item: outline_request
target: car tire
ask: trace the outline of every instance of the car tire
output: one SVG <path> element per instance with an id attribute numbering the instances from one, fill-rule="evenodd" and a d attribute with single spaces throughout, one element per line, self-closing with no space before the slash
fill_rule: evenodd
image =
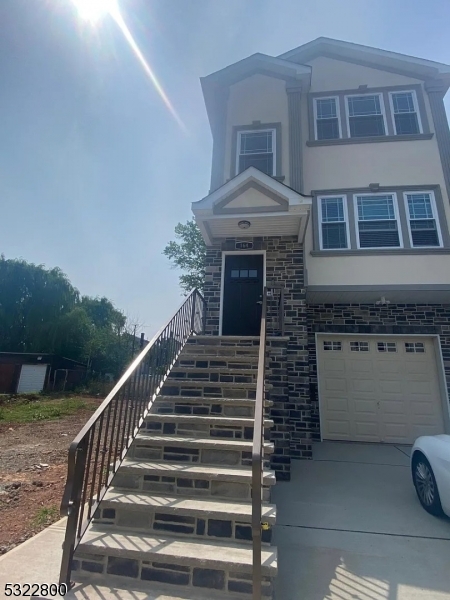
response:
<path id="1" fill-rule="evenodd" d="M 443 516 L 443 510 L 441 504 L 439 493 L 435 477 L 430 463 L 422 453 L 416 452 L 413 458 L 412 465 L 412 476 L 417 495 L 422 506 L 426 511 L 435 516 Z"/>

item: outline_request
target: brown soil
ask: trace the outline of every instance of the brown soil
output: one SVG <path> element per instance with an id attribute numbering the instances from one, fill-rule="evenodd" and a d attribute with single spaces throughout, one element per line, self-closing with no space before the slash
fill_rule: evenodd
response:
<path id="1" fill-rule="evenodd" d="M 0 425 L 0 555 L 8 551 L 55 521 L 59 519 L 59 509 L 66 478 L 68 446 L 100 402 L 98 398 L 86 398 L 87 408 L 79 411 L 74 415 L 66 416 L 56 420 L 40 421 L 33 423 Z M 48 509 L 47 513 L 42 509 Z"/>

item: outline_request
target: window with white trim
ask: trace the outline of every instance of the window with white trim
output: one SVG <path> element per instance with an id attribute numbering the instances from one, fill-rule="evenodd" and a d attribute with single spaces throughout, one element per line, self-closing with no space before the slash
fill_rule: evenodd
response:
<path id="1" fill-rule="evenodd" d="M 271 176 L 275 176 L 275 155 L 276 133 L 274 129 L 243 131 L 238 132 L 237 157 L 237 174 L 252 166 Z"/>
<path id="2" fill-rule="evenodd" d="M 409 91 L 390 92 L 390 97 L 394 124 L 394 128 L 396 135 L 402 135 L 417 134 L 421 133 L 421 127 L 417 99 L 415 92 L 413 90 Z"/>
<path id="3" fill-rule="evenodd" d="M 324 351 L 341 351 L 342 349 L 342 342 L 340 341 L 324 341 L 323 344 Z"/>
<path id="4" fill-rule="evenodd" d="M 382 352 L 393 353 L 397 352 L 396 342 L 377 342 L 377 346 L 378 352 Z"/>
<path id="5" fill-rule="evenodd" d="M 353 138 L 358 137 L 365 137 L 382 136 L 386 135 L 383 99 L 381 94 L 366 94 L 362 95 L 346 96 L 349 131 L 349 137 Z"/>
<path id="6" fill-rule="evenodd" d="M 356 341 L 352 341 L 354 342 L 350 342 L 350 350 L 353 352 L 368 352 L 369 350 L 369 342 L 365 341 L 360 341 L 362 342 Z"/>
<path id="7" fill-rule="evenodd" d="M 405 342 L 405 351 L 408 353 L 423 353 L 425 352 L 425 348 L 424 343 L 420 342 Z"/>
<path id="8" fill-rule="evenodd" d="M 348 220 L 345 195 L 344 196 L 318 197 L 319 207 L 320 231 L 320 245 L 321 249 L 347 249 L 349 245 Z"/>
<path id="9" fill-rule="evenodd" d="M 314 98 L 315 111 L 316 140 L 340 139 L 341 135 L 341 130 L 339 112 L 339 101 L 338 97 L 328 97 L 324 98 Z"/>
<path id="10" fill-rule="evenodd" d="M 402 247 L 401 242 L 399 220 L 395 194 L 384 193 L 382 194 L 364 194 L 355 196 L 355 215 L 359 248 L 381 248 Z"/>
<path id="11" fill-rule="evenodd" d="M 407 192 L 404 194 L 408 221 L 411 245 L 413 247 L 438 247 L 442 245 L 440 237 L 435 199 L 432 192 Z"/>

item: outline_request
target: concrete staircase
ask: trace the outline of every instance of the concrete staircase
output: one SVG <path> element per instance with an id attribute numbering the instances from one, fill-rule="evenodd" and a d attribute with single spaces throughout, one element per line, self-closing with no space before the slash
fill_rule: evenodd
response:
<path id="1" fill-rule="evenodd" d="M 133 444 L 75 554 L 72 576 L 74 580 L 102 586 L 109 584 L 123 588 L 123 597 L 133 589 L 147 589 L 151 597 L 178 598 L 250 598 L 252 589 L 251 474 L 251 456 L 259 338 L 196 336 L 189 339 Z M 263 535 L 263 597 L 272 598 L 272 582 L 277 570 L 276 549 L 270 545 L 272 527 L 275 522 L 275 506 L 270 504 L 270 488 L 276 481 L 266 462 L 263 478 L 263 520 L 271 526 Z M 265 452 L 268 456 L 273 450 L 272 443 L 265 442 Z M 267 430 L 274 424 L 267 418 L 264 424 Z"/>

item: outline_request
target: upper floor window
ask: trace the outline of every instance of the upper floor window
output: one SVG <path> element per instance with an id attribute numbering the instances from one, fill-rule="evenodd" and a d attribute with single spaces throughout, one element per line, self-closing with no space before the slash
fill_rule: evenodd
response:
<path id="1" fill-rule="evenodd" d="M 347 105 L 348 125 L 350 137 L 360 137 L 383 136 L 386 134 L 383 100 L 381 94 L 365 94 L 363 95 L 354 95 L 346 97 Z"/>
<path id="2" fill-rule="evenodd" d="M 274 129 L 266 130 L 244 131 L 238 132 L 237 157 L 236 171 L 239 173 L 252 166 L 271 176 L 275 175 L 275 152 L 276 144 L 275 137 L 276 133 Z"/>
<path id="3" fill-rule="evenodd" d="M 404 193 L 408 220 L 410 239 L 412 247 L 432 247 L 441 246 L 442 242 L 438 224 L 436 205 L 433 192 L 419 192 L 417 193 Z"/>
<path id="4" fill-rule="evenodd" d="M 418 134 L 421 133 L 421 126 L 416 94 L 414 91 L 402 91 L 400 92 L 390 92 L 390 98 L 393 117 L 394 130 L 396 135 Z"/>
<path id="5" fill-rule="evenodd" d="M 341 138 L 341 128 L 339 116 L 339 101 L 338 97 L 329 97 L 325 98 L 316 98 L 314 101 L 315 125 L 316 140 L 337 139 Z"/>
<path id="6" fill-rule="evenodd" d="M 363 194 L 355 196 L 355 214 L 358 244 L 358 248 L 379 248 L 402 247 L 399 224 L 398 209 L 395 194 Z"/>
<path id="7" fill-rule="evenodd" d="M 323 197 L 319 198 L 320 240 L 320 245 L 321 249 L 345 249 L 349 247 L 348 242 L 349 237 L 348 230 L 348 221 L 346 201 L 344 197 L 333 197 Z"/>

